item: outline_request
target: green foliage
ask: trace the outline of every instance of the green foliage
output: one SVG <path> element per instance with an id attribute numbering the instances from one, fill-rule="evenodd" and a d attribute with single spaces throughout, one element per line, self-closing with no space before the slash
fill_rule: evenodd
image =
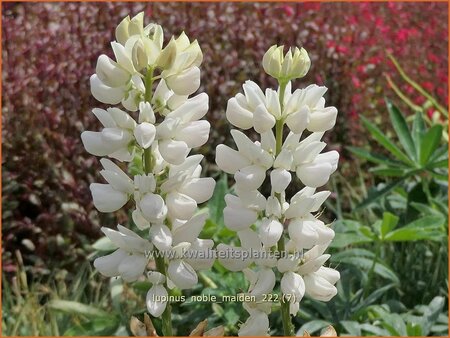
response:
<path id="1" fill-rule="evenodd" d="M 416 113 L 412 127 L 408 127 L 407 121 L 397 107 L 387 100 L 386 103 L 392 125 L 401 147 L 397 146 L 385 133 L 364 117 L 361 117 L 362 122 L 371 135 L 391 156 L 388 157 L 378 153 L 374 153 L 364 149 L 349 147 L 350 151 L 362 158 L 377 165 L 369 170 L 375 175 L 390 178 L 390 181 L 372 190 L 367 198 L 356 207 L 357 210 L 370 206 L 379 199 L 397 188 L 406 181 L 423 181 L 435 179 L 439 181 L 446 180 L 446 170 L 448 163 L 447 145 L 442 143 L 443 126 L 438 124 L 426 129 L 422 113 Z"/>

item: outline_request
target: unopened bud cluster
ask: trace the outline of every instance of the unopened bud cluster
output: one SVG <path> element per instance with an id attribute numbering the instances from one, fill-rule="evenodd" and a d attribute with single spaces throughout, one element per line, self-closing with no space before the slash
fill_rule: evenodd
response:
<path id="1" fill-rule="evenodd" d="M 289 49 L 287 53 L 283 55 L 284 46 L 278 46 L 274 45 L 264 54 L 262 63 L 264 69 L 267 74 L 281 81 L 286 82 L 297 78 L 301 78 L 305 76 L 310 68 L 311 62 L 307 52 L 304 48 L 295 47 L 294 49 Z"/>
<path id="2" fill-rule="evenodd" d="M 247 250 L 286 251 L 293 254 L 277 259 L 248 259 L 242 260 L 218 259 L 229 271 L 243 271 L 249 283 L 248 294 L 262 299 L 264 295 L 271 294 L 277 282 L 276 271 L 282 276 L 279 285 L 284 299 L 289 299 L 289 313 L 294 316 L 298 311 L 300 302 L 305 295 L 317 300 L 328 301 L 338 292 L 334 285 L 340 277 L 339 271 L 323 266 L 330 256 L 324 253 L 334 236 L 334 231 L 318 218 L 320 208 L 331 192 L 315 190 L 326 184 L 337 167 L 339 155 L 336 151 L 322 152 L 327 145 L 322 140 L 324 133 L 333 128 L 338 113 L 336 107 L 326 107 L 323 96 L 328 88 L 315 85 L 293 91 L 288 80 L 304 76 L 310 67 L 309 58 L 305 49 L 290 51 L 283 57 L 283 47 L 272 46 L 264 56 L 263 65 L 266 72 L 279 80 L 280 85 L 277 91 L 269 88 L 264 91 L 254 82 L 248 81 L 243 84 L 243 92 L 228 100 L 226 112 L 227 120 L 237 128 L 244 130 L 254 129 L 259 136 L 255 142 L 238 129 L 231 131 L 237 150 L 222 144 L 216 148 L 216 163 L 224 171 L 234 176 L 234 193 L 225 196 L 224 222 L 226 226 L 237 233 L 240 243 L 234 250 Z M 267 335 L 269 328 L 268 316 L 272 308 L 271 303 L 259 301 L 243 303 L 250 316 L 240 328 L 239 335 L 245 336 Z M 304 187 L 287 200 L 285 191 L 293 181 L 295 175 Z M 270 182 L 271 194 L 265 197 L 259 190 L 266 181 Z M 229 250 L 231 245 L 219 244 L 217 250 Z M 304 252 L 301 258 L 293 253 Z M 284 127 L 289 128 L 288 132 L 284 134 Z"/>
<path id="3" fill-rule="evenodd" d="M 148 252 L 152 250 L 173 250 L 177 252 L 187 250 L 209 250 L 214 246 L 212 241 L 198 238 L 207 217 L 206 213 L 197 214 L 197 205 L 206 201 L 211 197 L 215 184 L 213 178 L 200 178 L 202 155 L 189 156 L 191 149 L 205 144 L 209 137 L 210 123 L 203 119 L 208 109 L 208 96 L 204 93 L 188 98 L 200 87 L 200 66 L 203 56 L 197 41 L 191 42 L 184 32 L 163 47 L 163 28 L 155 24 L 144 25 L 144 14 L 140 13 L 131 19 L 126 17 L 116 29 L 116 40 L 111 43 L 115 59 L 102 54 L 98 59 L 95 73 L 90 79 L 92 93 L 98 101 L 112 105 L 123 105 L 105 109 L 94 108 L 93 113 L 102 125 L 101 131 L 84 131 L 81 136 L 85 149 L 93 155 L 106 157 L 100 160 L 103 168 L 100 173 L 107 183 L 93 183 L 90 187 L 95 207 L 102 212 L 113 212 L 123 207 L 130 201 L 133 207 L 132 218 L 136 227 L 136 232 L 118 224 L 116 231 L 103 226 L 102 231 L 117 248 L 113 253 L 95 260 L 94 265 L 103 275 L 111 277 L 120 276 L 126 281 L 134 281 L 146 274 L 152 285 L 147 296 L 147 308 L 152 315 L 158 317 L 165 311 L 166 303 L 154 299 L 164 299 L 170 288 L 189 289 L 197 284 L 197 270 L 210 268 L 214 259 L 182 259 L 180 255 L 175 255 L 176 259 L 170 260 L 163 258 L 163 263 L 157 271 L 147 271 L 149 260 Z M 111 159 L 121 162 L 131 162 L 138 174 L 131 177 Z"/>

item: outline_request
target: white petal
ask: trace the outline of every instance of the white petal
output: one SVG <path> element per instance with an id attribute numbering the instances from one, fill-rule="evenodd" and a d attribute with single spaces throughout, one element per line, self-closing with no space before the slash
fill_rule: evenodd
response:
<path id="1" fill-rule="evenodd" d="M 303 220 L 299 219 L 297 220 L 293 220 L 289 225 L 288 229 L 290 238 L 296 242 L 298 246 L 307 249 L 311 248 L 318 243 L 319 236 L 315 228 L 315 222 L 321 222 L 318 220 Z"/>
<path id="2" fill-rule="evenodd" d="M 231 271 L 241 271 L 249 266 L 253 262 L 249 257 L 249 252 L 248 250 L 220 243 L 217 247 L 217 256 L 220 263 L 227 269 Z"/>
<path id="3" fill-rule="evenodd" d="M 237 171 L 234 176 L 237 185 L 239 189 L 252 191 L 257 189 L 261 186 L 264 181 L 266 177 L 266 171 L 263 166 L 256 165 L 252 165 L 243 168 Z"/>
<path id="4" fill-rule="evenodd" d="M 169 263 L 168 270 L 168 275 L 171 280 L 178 288 L 182 289 L 189 289 L 193 287 L 197 284 L 198 280 L 197 274 L 193 268 L 187 263 L 182 260 L 174 260 Z"/>
<path id="5" fill-rule="evenodd" d="M 120 103 L 123 98 L 125 94 L 125 91 L 123 87 L 114 88 L 107 86 L 100 80 L 96 74 L 93 74 L 90 78 L 90 85 L 91 91 L 93 95 L 98 101 L 109 104 L 116 104 Z"/>
<path id="6" fill-rule="evenodd" d="M 169 162 L 171 164 L 176 164 L 174 165 L 181 164 L 185 159 L 189 152 L 189 149 L 186 143 L 182 141 L 168 140 L 163 140 L 159 142 L 159 150 L 161 154 L 165 161 Z"/>
<path id="7" fill-rule="evenodd" d="M 196 270 L 201 270 L 210 269 L 214 263 L 215 259 L 214 251 L 212 251 L 214 244 L 213 240 L 200 239 L 196 239 L 193 243 L 189 250 L 197 253 L 195 255 L 187 256 L 185 261 L 189 264 Z"/>
<path id="8" fill-rule="evenodd" d="M 253 125 L 253 113 L 239 105 L 239 104 L 235 97 L 229 99 L 227 104 L 226 115 L 227 120 L 233 125 L 237 127 L 245 130 L 251 128 Z"/>
<path id="9" fill-rule="evenodd" d="M 144 149 L 146 149 L 150 147 L 154 140 L 155 139 L 156 129 L 154 125 L 146 122 L 144 122 L 140 124 L 134 129 L 134 135 L 138 144 Z"/>
<path id="10" fill-rule="evenodd" d="M 171 249 L 172 243 L 172 235 L 170 229 L 165 225 L 160 224 L 158 225 L 153 225 L 150 229 L 150 235 L 152 242 L 158 249 L 162 251 Z"/>
<path id="11" fill-rule="evenodd" d="M 339 271 L 336 270 L 331 268 L 326 267 L 322 267 L 315 273 L 317 274 L 324 278 L 330 283 L 334 285 L 340 279 L 340 275 Z"/>
<path id="12" fill-rule="evenodd" d="M 168 87 L 174 91 L 178 95 L 190 95 L 194 93 L 199 88 L 200 84 L 200 69 L 197 67 L 192 67 L 179 74 L 173 75 L 165 79 Z"/>
<path id="13" fill-rule="evenodd" d="M 119 272 L 118 268 L 121 262 L 124 258 L 129 255 L 123 250 L 119 249 L 110 254 L 102 257 L 96 258 L 93 264 L 96 269 L 103 275 L 107 277 L 112 277 L 119 276 Z"/>
<path id="14" fill-rule="evenodd" d="M 240 153 L 223 144 L 219 144 L 216 149 L 216 156 L 215 160 L 220 169 L 229 174 L 234 174 L 240 169 L 246 167 L 250 165 L 250 161 L 244 156 Z"/>
<path id="15" fill-rule="evenodd" d="M 291 181 L 291 173 L 284 169 L 279 168 L 281 169 L 276 169 L 272 170 L 270 174 L 272 190 L 276 193 L 281 193 L 285 191 Z"/>
<path id="16" fill-rule="evenodd" d="M 111 186 L 115 189 L 122 192 L 130 194 L 134 192 L 134 186 L 133 182 L 118 166 L 108 159 L 104 158 L 100 160 L 100 161 L 104 169 L 99 172 Z"/>
<path id="17" fill-rule="evenodd" d="M 207 93 L 201 93 L 191 98 L 190 98 L 175 110 L 166 116 L 172 118 L 178 118 L 185 122 L 194 121 L 201 119 L 205 115 L 208 110 L 209 106 L 209 99 Z"/>
<path id="18" fill-rule="evenodd" d="M 257 296 L 259 296 L 270 293 L 272 292 L 276 282 L 276 279 L 275 274 L 272 269 L 263 269 L 258 272 L 258 273 L 256 282 L 254 286 L 250 291 L 250 295 Z"/>
<path id="19" fill-rule="evenodd" d="M 302 182 L 304 184 L 310 187 L 318 187 L 322 186 L 327 183 L 332 172 L 332 166 L 328 163 L 323 163 L 313 162 L 311 163 L 302 165 L 297 168 L 296 172 L 297 176 Z"/>
<path id="20" fill-rule="evenodd" d="M 311 113 L 310 118 L 309 125 L 308 123 L 307 129 L 312 132 L 323 132 L 329 130 L 333 128 L 336 122 L 337 114 L 337 109 L 334 107 L 328 107 L 321 110 L 315 110 Z"/>
<path id="21" fill-rule="evenodd" d="M 127 70 L 130 74 L 134 74 L 136 72 L 134 68 L 133 63 L 131 59 L 131 53 L 126 50 L 125 47 L 118 43 L 114 41 L 111 44 L 117 63 L 123 68 Z"/>
<path id="22" fill-rule="evenodd" d="M 266 336 L 269 329 L 269 320 L 267 314 L 260 312 L 253 312 L 249 317 L 244 324 L 242 324 L 238 332 L 238 336 Z"/>
<path id="23" fill-rule="evenodd" d="M 151 223 L 159 223 L 163 222 L 167 214 L 167 208 L 162 197 L 160 195 L 148 193 L 143 197 L 139 203 L 140 210 L 145 219 Z"/>
<path id="24" fill-rule="evenodd" d="M 186 242 L 193 243 L 199 235 L 203 228 L 203 226 L 208 216 L 208 213 L 202 213 L 194 216 L 188 221 L 174 230 L 173 231 L 173 243 L 174 245 L 178 244 L 182 242 Z"/>
<path id="25" fill-rule="evenodd" d="M 265 247 L 269 248 L 276 245 L 282 234 L 283 230 L 283 226 L 278 220 L 274 219 L 270 219 L 266 218 L 262 222 L 260 226 L 259 233 L 260 238 Z"/>
<path id="26" fill-rule="evenodd" d="M 118 269 L 120 274 L 125 281 L 130 282 L 137 280 L 143 273 L 149 260 L 143 255 L 130 255 L 121 261 Z"/>
<path id="27" fill-rule="evenodd" d="M 129 73 L 120 67 L 119 67 L 117 63 L 112 60 L 106 55 L 102 54 L 97 60 L 96 73 L 99 79 L 106 85 L 110 87 L 119 87 L 125 85 L 129 81 L 131 77 Z"/>
<path id="28" fill-rule="evenodd" d="M 324 301 L 328 301 L 332 298 L 337 294 L 337 289 L 330 283 L 327 280 L 316 273 L 315 273 L 304 276 L 305 285 L 306 289 L 306 294 L 310 297 L 317 300 Z"/>
<path id="29" fill-rule="evenodd" d="M 290 271 L 283 274 L 280 285 L 281 290 L 284 294 L 288 295 L 292 295 L 292 302 L 300 302 L 305 294 L 305 282 L 301 276 L 293 272 Z"/>
<path id="30" fill-rule="evenodd" d="M 151 105 L 149 102 L 143 102 L 145 101 L 139 103 L 139 118 L 138 122 L 140 123 L 147 122 L 153 124 L 155 123 L 155 115 Z"/>
<path id="31" fill-rule="evenodd" d="M 255 82 L 248 80 L 244 83 L 243 87 L 244 93 L 249 106 L 254 110 L 258 105 L 266 103 L 265 102 L 265 98 L 264 94 L 260 88 Z"/>
<path id="32" fill-rule="evenodd" d="M 253 121 L 254 129 L 259 133 L 263 133 L 268 131 L 273 128 L 276 122 L 275 117 L 271 114 L 269 112 L 263 103 L 255 109 L 253 116 Z"/>
<path id="33" fill-rule="evenodd" d="M 166 197 L 166 202 L 168 210 L 168 215 L 173 218 L 187 220 L 191 218 L 195 212 L 197 205 L 196 201 L 187 195 L 175 192 L 170 192 Z"/>
<path id="34" fill-rule="evenodd" d="M 306 128 L 310 119 L 310 112 L 308 107 L 307 106 L 303 106 L 300 110 L 289 115 L 286 119 L 286 123 L 292 132 L 298 134 L 302 133 Z"/>
<path id="35" fill-rule="evenodd" d="M 168 293 L 164 286 L 158 284 L 152 286 L 149 290 L 146 297 L 146 301 L 147 309 L 151 315 L 155 317 L 159 317 L 162 315 L 166 308 L 168 297 Z"/>
<path id="36" fill-rule="evenodd" d="M 135 209 L 132 213 L 132 218 L 134 223 L 135 223 L 139 230 L 144 230 L 149 228 L 150 227 L 150 223 L 144 218 L 141 212 L 137 209 Z"/>
<path id="37" fill-rule="evenodd" d="M 210 127 L 210 123 L 205 120 L 195 121 L 191 122 L 186 126 L 178 130 L 175 136 L 177 140 L 183 141 L 187 144 L 189 148 L 194 148 L 199 147 L 206 143 L 208 139 L 209 135 Z"/>
<path id="38" fill-rule="evenodd" d="M 251 225 L 257 220 L 258 216 L 257 212 L 245 208 L 239 207 L 234 207 L 226 206 L 223 212 L 225 225 L 230 229 L 236 231 L 247 229 Z"/>
<path id="39" fill-rule="evenodd" d="M 189 180 L 184 184 L 182 186 L 179 190 L 179 192 L 189 196 L 194 199 L 198 203 L 202 203 L 210 199 L 213 193 L 215 185 L 214 179 L 210 177 L 204 178 L 194 178 Z"/>
<path id="40" fill-rule="evenodd" d="M 113 144 L 105 142 L 101 132 L 84 131 L 81 135 L 81 138 L 86 151 L 93 155 L 98 156 L 107 156 L 116 151 L 117 147 Z"/>
<path id="41" fill-rule="evenodd" d="M 128 194 L 115 190 L 112 186 L 108 184 L 103 184 L 93 183 L 89 186 L 92 194 L 94 206 L 101 212 L 112 212 L 116 211 L 122 207 L 127 203 L 128 199 Z"/>

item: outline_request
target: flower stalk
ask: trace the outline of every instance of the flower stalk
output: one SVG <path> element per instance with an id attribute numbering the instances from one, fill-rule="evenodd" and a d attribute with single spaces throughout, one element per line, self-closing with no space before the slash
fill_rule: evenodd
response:
<path id="1" fill-rule="evenodd" d="M 152 23 L 144 27 L 144 14 L 140 13 L 133 18 L 125 17 L 116 29 L 116 40 L 111 43 L 116 61 L 103 54 L 98 59 L 95 74 L 90 78 L 92 95 L 98 100 L 114 106 L 105 110 L 96 108 L 92 111 L 104 126 L 100 132 L 84 131 L 81 136 L 85 148 L 91 154 L 141 166 L 141 174 L 131 177 L 112 161 L 106 158 L 100 160 L 104 169 L 100 172 L 107 184 L 93 183 L 90 187 L 95 207 L 101 212 L 113 212 L 125 206 L 130 199 L 134 202 L 133 221 L 129 223 L 133 230 L 121 225 L 115 230 L 105 227 L 101 229 L 116 247 L 115 251 L 94 261 L 94 266 L 106 277 L 120 277 L 126 282 L 133 282 L 146 277 L 151 284 L 146 297 L 147 310 L 153 316 L 162 320 L 162 333 L 167 336 L 173 336 L 171 309 L 168 296 L 175 287 L 181 290 L 193 288 L 198 282 L 197 271 L 210 268 L 214 259 L 202 259 L 200 254 L 182 255 L 187 251 L 208 251 L 214 246 L 213 240 L 198 239 L 208 213 L 197 213 L 197 205 L 207 201 L 212 195 L 215 184 L 213 178 L 200 178 L 202 155 L 189 156 L 190 150 L 207 143 L 210 127 L 209 121 L 202 120 L 208 109 L 208 96 L 204 93 L 188 98 L 200 87 L 200 66 L 203 56 L 197 41 L 191 42 L 184 32 L 179 37 L 171 39 L 165 47 L 162 27 Z M 155 261 L 156 271 L 147 270 L 150 259 Z M 136 158 L 142 154 L 142 162 Z M 125 110 L 118 108 L 120 103 Z"/>
<path id="2" fill-rule="evenodd" d="M 219 258 L 220 263 L 231 271 L 242 271 L 249 283 L 248 294 L 255 297 L 256 301 L 244 302 L 243 306 L 250 315 L 240 327 L 239 336 L 254 336 L 267 335 L 270 327 L 268 316 L 272 310 L 271 304 L 263 301 L 265 295 L 272 293 L 278 281 L 281 293 L 279 298 L 284 336 L 292 336 L 296 333 L 290 317 L 297 314 L 302 299 L 305 295 L 318 300 L 328 301 L 338 292 L 334 285 L 340 277 L 336 270 L 322 266 L 329 257 L 324 252 L 334 236 L 334 231 L 318 219 L 319 209 L 331 192 L 325 191 L 316 192 L 316 188 L 325 185 L 337 167 L 339 155 L 336 151 L 321 153 L 326 144 L 320 140 L 325 132 L 335 125 L 337 110 L 333 107 L 325 107 L 324 94 L 327 88 L 314 85 L 292 91 L 291 80 L 305 76 L 311 64 L 306 50 L 296 48 L 283 55 L 283 47 L 272 46 L 264 55 L 263 64 L 265 72 L 279 80 L 278 91 L 271 89 L 261 90 L 257 84 L 247 80 L 243 86 L 244 94 L 239 93 L 228 101 L 226 113 L 228 121 L 236 127 L 245 131 L 252 128 L 261 136 L 255 143 L 237 128 L 231 131 L 238 150 L 220 144 L 216 150 L 216 163 L 225 172 L 235 176 L 235 195 L 229 194 L 225 196 L 224 223 L 231 230 L 236 231 L 241 246 L 237 248 L 230 245 L 218 244 L 217 251 L 258 252 L 257 256 L 242 257 L 238 260 Z M 285 192 L 292 180 L 291 171 L 295 173 L 304 187 L 288 200 Z M 259 191 L 269 175 L 271 194 L 266 197 Z M 285 138 L 284 131 L 285 125 L 289 130 Z M 278 255 L 272 256 L 274 246 Z M 277 281 L 277 275 L 281 275 L 281 279 Z"/>

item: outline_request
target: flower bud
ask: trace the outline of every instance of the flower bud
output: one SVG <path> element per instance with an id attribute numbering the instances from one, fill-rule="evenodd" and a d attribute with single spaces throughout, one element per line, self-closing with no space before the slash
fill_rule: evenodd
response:
<path id="1" fill-rule="evenodd" d="M 139 71 L 146 67 L 148 64 L 148 58 L 143 41 L 140 39 L 138 40 L 137 40 L 132 49 L 132 61 L 134 66 L 137 71 Z"/>
<path id="2" fill-rule="evenodd" d="M 307 52 L 304 48 L 299 49 L 297 46 L 294 50 L 290 50 L 283 56 L 283 46 L 279 46 L 274 45 L 267 51 L 263 57 L 263 68 L 267 74 L 281 81 L 288 81 L 297 78 L 305 77 L 310 67 L 311 62 Z"/>
<path id="3" fill-rule="evenodd" d="M 121 44 L 124 46 L 129 36 L 128 29 L 129 31 L 130 17 L 128 16 L 124 18 L 117 27 L 115 31 L 116 40 Z"/>
<path id="4" fill-rule="evenodd" d="M 177 45 L 174 39 L 172 38 L 165 48 L 162 50 L 159 56 L 156 61 L 156 65 L 162 69 L 166 69 L 170 68 L 173 64 L 177 55 Z"/>

